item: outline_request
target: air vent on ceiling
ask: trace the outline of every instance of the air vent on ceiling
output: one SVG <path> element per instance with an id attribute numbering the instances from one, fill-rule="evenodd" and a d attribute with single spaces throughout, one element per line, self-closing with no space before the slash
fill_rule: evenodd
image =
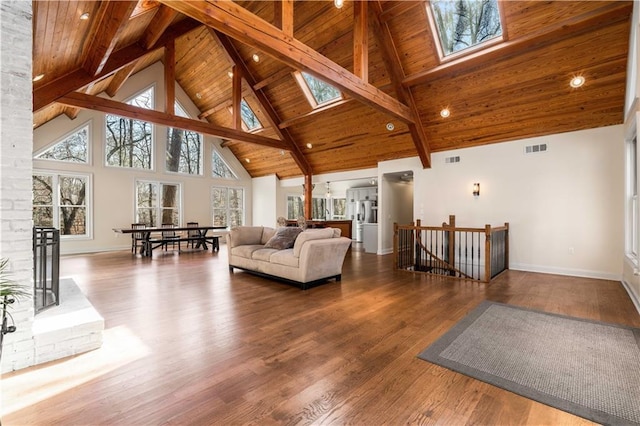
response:
<path id="1" fill-rule="evenodd" d="M 544 143 L 543 144 L 539 144 L 535 145 L 525 146 L 525 154 L 530 154 L 535 153 L 546 152 L 547 150 L 547 145 L 548 144 Z"/>
<path id="2" fill-rule="evenodd" d="M 450 163 L 456 163 L 460 162 L 460 156 L 453 156 L 451 157 L 446 157 L 445 159 L 445 163 L 449 164 Z"/>

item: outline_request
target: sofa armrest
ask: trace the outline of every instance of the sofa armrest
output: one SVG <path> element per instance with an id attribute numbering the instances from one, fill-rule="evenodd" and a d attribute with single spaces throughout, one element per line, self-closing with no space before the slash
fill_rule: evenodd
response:
<path id="1" fill-rule="evenodd" d="M 308 282 L 323 278 L 340 275 L 342 272 L 342 267 L 346 253 L 352 243 L 351 239 L 344 237 L 310 240 L 305 242 L 301 249 L 299 259 L 299 267 L 303 275 L 302 282 Z"/>

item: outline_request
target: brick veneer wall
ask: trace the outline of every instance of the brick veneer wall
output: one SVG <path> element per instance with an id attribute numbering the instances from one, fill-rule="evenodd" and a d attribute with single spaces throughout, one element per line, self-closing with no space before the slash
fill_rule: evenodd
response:
<path id="1" fill-rule="evenodd" d="M 32 286 L 32 162 L 33 130 L 32 99 L 32 2 L 21 0 L 1 0 L 0 5 L 0 221 L 0 257 L 9 258 L 13 279 L 28 286 Z M 5 336 L 2 355 L 2 373 L 34 364 L 34 342 L 32 328 L 34 317 L 33 300 L 21 300 L 10 309 L 18 331 Z"/>

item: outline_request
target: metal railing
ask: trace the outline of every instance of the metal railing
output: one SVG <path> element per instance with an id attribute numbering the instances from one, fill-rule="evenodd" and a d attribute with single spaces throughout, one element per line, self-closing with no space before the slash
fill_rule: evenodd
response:
<path id="1" fill-rule="evenodd" d="M 59 292 L 59 269 L 60 245 L 59 230 L 54 228 L 44 227 L 33 227 L 34 286 L 34 297 L 35 313 L 40 312 L 47 308 L 54 306 L 59 305 L 60 301 Z"/>
<path id="2" fill-rule="evenodd" d="M 486 224 L 484 228 L 456 228 L 455 223 L 455 216 L 451 215 L 448 224 L 444 223 L 439 227 L 423 227 L 419 221 L 414 225 L 402 225 L 394 224 L 394 269 L 435 274 L 487 282 L 508 268 L 508 255 L 509 249 L 508 234 L 509 226 L 507 222 L 502 227 L 492 227 Z"/>

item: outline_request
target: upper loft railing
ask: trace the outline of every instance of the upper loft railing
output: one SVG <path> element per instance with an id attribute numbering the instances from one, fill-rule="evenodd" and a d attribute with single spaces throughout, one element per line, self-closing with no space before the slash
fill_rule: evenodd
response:
<path id="1" fill-rule="evenodd" d="M 418 219 L 417 224 L 405 225 L 394 224 L 394 265 L 395 269 L 434 274 L 487 282 L 509 267 L 509 227 L 508 222 L 498 228 L 487 225 L 483 228 L 456 228 L 455 223 L 455 216 L 451 215 L 448 223 L 443 223 L 441 227 L 423 227 Z"/>

